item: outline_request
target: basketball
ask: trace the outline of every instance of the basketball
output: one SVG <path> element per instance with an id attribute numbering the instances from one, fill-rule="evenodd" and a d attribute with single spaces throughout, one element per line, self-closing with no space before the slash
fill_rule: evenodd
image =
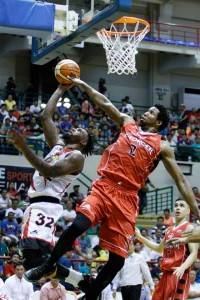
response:
<path id="1" fill-rule="evenodd" d="M 62 84 L 70 84 L 72 81 L 67 78 L 67 76 L 74 78 L 79 78 L 80 76 L 80 69 L 78 64 L 72 60 L 68 59 L 66 59 L 61 61 L 56 65 L 55 70 L 55 76 L 58 82 Z"/>

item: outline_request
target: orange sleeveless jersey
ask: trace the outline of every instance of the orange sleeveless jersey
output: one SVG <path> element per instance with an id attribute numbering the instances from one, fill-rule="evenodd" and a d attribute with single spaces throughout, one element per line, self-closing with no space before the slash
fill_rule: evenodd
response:
<path id="1" fill-rule="evenodd" d="M 111 145 L 105 150 L 98 168 L 98 174 L 120 184 L 125 186 L 130 187 L 134 190 L 138 191 L 145 183 L 146 178 L 151 172 L 154 167 L 154 163 L 158 158 L 160 151 L 160 147 L 161 135 L 154 133 L 149 133 L 142 131 L 141 127 L 138 126 L 134 123 L 128 123 L 121 128 L 121 131 L 118 139 L 115 143 Z"/>
<path id="2" fill-rule="evenodd" d="M 173 267 L 178 267 L 185 262 L 189 254 L 189 251 L 187 245 L 165 245 L 164 248 L 164 252 L 162 262 L 160 266 L 161 271 L 162 270 L 173 271 Z M 165 234 L 165 241 L 169 239 L 177 237 L 181 237 L 182 234 L 190 223 L 186 221 L 184 223 L 175 227 L 176 226 L 170 226 L 167 230 Z"/>

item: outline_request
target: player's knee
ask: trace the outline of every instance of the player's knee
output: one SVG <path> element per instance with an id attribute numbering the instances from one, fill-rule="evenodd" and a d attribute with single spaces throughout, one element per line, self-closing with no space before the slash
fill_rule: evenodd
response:
<path id="1" fill-rule="evenodd" d="M 81 234 L 82 233 L 84 232 L 90 227 L 91 223 L 90 219 L 81 213 L 78 213 L 72 225 L 71 226 L 71 230 L 73 230 Z"/>
<path id="2" fill-rule="evenodd" d="M 24 249 L 23 252 L 23 259 L 24 257 L 23 264 L 25 269 L 28 270 L 32 268 L 38 267 L 39 266 L 44 263 L 45 259 L 45 258 L 39 251 L 30 249 Z"/>

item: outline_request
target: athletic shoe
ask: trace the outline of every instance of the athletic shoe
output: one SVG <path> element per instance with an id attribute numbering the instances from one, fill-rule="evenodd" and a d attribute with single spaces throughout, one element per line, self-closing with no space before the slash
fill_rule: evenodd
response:
<path id="1" fill-rule="evenodd" d="M 25 272 L 23 276 L 27 281 L 32 282 L 36 282 L 42 278 L 44 276 L 50 279 L 56 276 L 57 268 L 55 263 L 53 266 L 50 263 L 49 265 L 48 259 L 45 263 L 38 267 L 34 268 L 31 269 Z"/>
<path id="2" fill-rule="evenodd" d="M 78 285 L 78 286 L 82 292 L 83 291 L 85 293 L 87 293 L 88 292 L 90 288 L 92 283 L 94 282 L 95 278 L 96 277 L 92 275 L 94 274 L 83 274 L 84 279 L 79 282 Z"/>

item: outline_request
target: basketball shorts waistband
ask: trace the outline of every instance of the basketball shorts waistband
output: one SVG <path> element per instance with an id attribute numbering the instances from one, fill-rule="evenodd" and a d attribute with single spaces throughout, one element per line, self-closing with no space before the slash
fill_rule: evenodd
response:
<path id="1" fill-rule="evenodd" d="M 42 202 L 47 202 L 51 203 L 60 204 L 60 200 L 56 198 L 48 196 L 38 196 L 40 197 L 29 198 L 30 200 L 30 204 Z"/>

